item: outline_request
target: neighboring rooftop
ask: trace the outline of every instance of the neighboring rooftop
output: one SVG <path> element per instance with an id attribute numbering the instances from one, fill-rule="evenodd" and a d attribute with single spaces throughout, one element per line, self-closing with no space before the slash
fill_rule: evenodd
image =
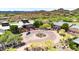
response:
<path id="1" fill-rule="evenodd" d="M 76 39 L 72 41 L 76 43 L 79 44 L 79 38 Z"/>
<path id="2" fill-rule="evenodd" d="M 9 26 L 9 23 L 2 23 L 2 26 Z"/>
<path id="3" fill-rule="evenodd" d="M 27 20 L 22 20 L 23 23 L 29 23 L 29 21 Z"/>
<path id="4" fill-rule="evenodd" d="M 79 29 L 79 26 L 77 25 L 75 25 L 70 28 L 75 28 Z"/>
<path id="5" fill-rule="evenodd" d="M 59 22 L 54 22 L 55 25 L 61 26 L 65 23 L 69 24 L 70 27 L 72 24 L 68 22 L 58 21 Z"/>

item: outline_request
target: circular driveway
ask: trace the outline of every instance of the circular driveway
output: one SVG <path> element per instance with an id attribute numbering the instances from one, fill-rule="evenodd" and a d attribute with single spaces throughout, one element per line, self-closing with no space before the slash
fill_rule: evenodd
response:
<path id="1" fill-rule="evenodd" d="M 23 42 L 27 43 L 23 46 L 17 49 L 17 51 L 24 51 L 24 50 L 28 45 L 28 43 L 34 42 L 38 42 L 48 40 L 50 39 L 51 41 L 52 39 L 55 44 L 59 42 L 60 40 L 59 41 L 60 37 L 59 34 L 57 32 L 50 30 L 34 30 L 29 32 L 31 33 L 29 35 L 25 35 L 28 33 L 26 32 L 24 32 L 22 37 L 23 37 L 22 43 Z M 43 33 L 47 36 L 41 38 L 36 36 L 36 34 L 38 34 L 39 33 Z"/>
<path id="2" fill-rule="evenodd" d="M 54 31 L 48 30 L 34 30 L 29 32 L 31 33 L 29 35 L 25 35 L 28 33 L 26 32 L 24 32 L 23 35 L 23 41 L 22 42 L 28 43 L 33 41 L 37 41 L 40 42 L 38 41 L 48 40 L 49 39 L 54 41 L 54 43 L 58 43 L 59 42 L 59 38 L 60 38 L 59 34 Z M 42 33 L 46 35 L 46 36 L 41 38 L 36 36 L 36 34 L 39 34 L 37 33 Z"/>

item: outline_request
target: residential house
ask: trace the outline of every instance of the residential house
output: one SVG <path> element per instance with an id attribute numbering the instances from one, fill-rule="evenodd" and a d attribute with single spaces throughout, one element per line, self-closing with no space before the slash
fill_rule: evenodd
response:
<path id="1" fill-rule="evenodd" d="M 9 23 L 1 23 L 0 28 L 0 34 L 3 34 L 5 31 L 6 30 L 10 29 L 10 27 Z"/>
<path id="2" fill-rule="evenodd" d="M 4 23 L 0 24 L 2 25 L 1 29 L 3 30 L 7 30 L 11 28 L 10 27 L 9 23 Z"/>

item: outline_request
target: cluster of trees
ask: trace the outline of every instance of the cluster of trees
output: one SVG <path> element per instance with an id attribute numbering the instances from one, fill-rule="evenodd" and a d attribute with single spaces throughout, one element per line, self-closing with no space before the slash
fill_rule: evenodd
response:
<path id="1" fill-rule="evenodd" d="M 19 29 L 17 25 L 11 25 L 9 30 L 7 30 L 1 35 L 0 36 L 0 50 L 12 50 L 10 49 L 14 50 L 18 47 L 22 46 L 23 45 L 25 44 L 21 42 L 22 40 L 22 36 L 21 38 L 22 34 L 21 35 Z"/>
<path id="2" fill-rule="evenodd" d="M 38 21 L 40 20 L 36 20 L 33 25 L 37 28 L 44 28 L 49 29 L 54 26 L 53 22 L 49 21 L 48 23 L 43 23 L 43 21 L 42 20 Z"/>
<path id="3" fill-rule="evenodd" d="M 43 28 L 48 29 L 53 28 L 54 25 L 52 21 L 50 19 L 48 23 L 43 23 L 43 21 L 39 20 L 41 21 L 37 20 L 36 20 L 33 25 L 37 28 Z M 69 27 L 69 24 L 65 23 L 61 26 L 61 29 L 65 29 L 63 30 L 68 31 Z"/>
<path id="4" fill-rule="evenodd" d="M 11 48 L 12 46 L 12 48 L 17 47 L 17 45 L 21 43 L 22 38 L 20 34 L 14 34 L 10 31 L 5 31 L 5 33 L 0 36 L 0 50 L 1 50 L 5 49 L 4 50 L 7 48 Z M 2 49 L 2 48 L 3 48 L 4 49 Z"/>

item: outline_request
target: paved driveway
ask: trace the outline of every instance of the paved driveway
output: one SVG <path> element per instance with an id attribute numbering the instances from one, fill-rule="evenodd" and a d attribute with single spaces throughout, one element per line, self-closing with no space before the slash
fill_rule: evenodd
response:
<path id="1" fill-rule="evenodd" d="M 31 33 L 28 35 L 25 34 L 28 32 L 24 32 L 22 38 L 23 36 L 23 41 L 21 41 L 26 43 L 26 45 L 24 46 L 19 48 L 18 50 L 21 50 L 25 48 L 27 44 L 31 42 L 36 41 L 40 42 L 41 41 L 50 39 L 54 41 L 55 44 L 59 42 L 60 37 L 59 34 L 54 31 L 48 30 L 34 30 L 29 32 Z M 36 36 L 37 33 L 42 33 L 46 34 L 46 36 L 42 38 Z"/>

